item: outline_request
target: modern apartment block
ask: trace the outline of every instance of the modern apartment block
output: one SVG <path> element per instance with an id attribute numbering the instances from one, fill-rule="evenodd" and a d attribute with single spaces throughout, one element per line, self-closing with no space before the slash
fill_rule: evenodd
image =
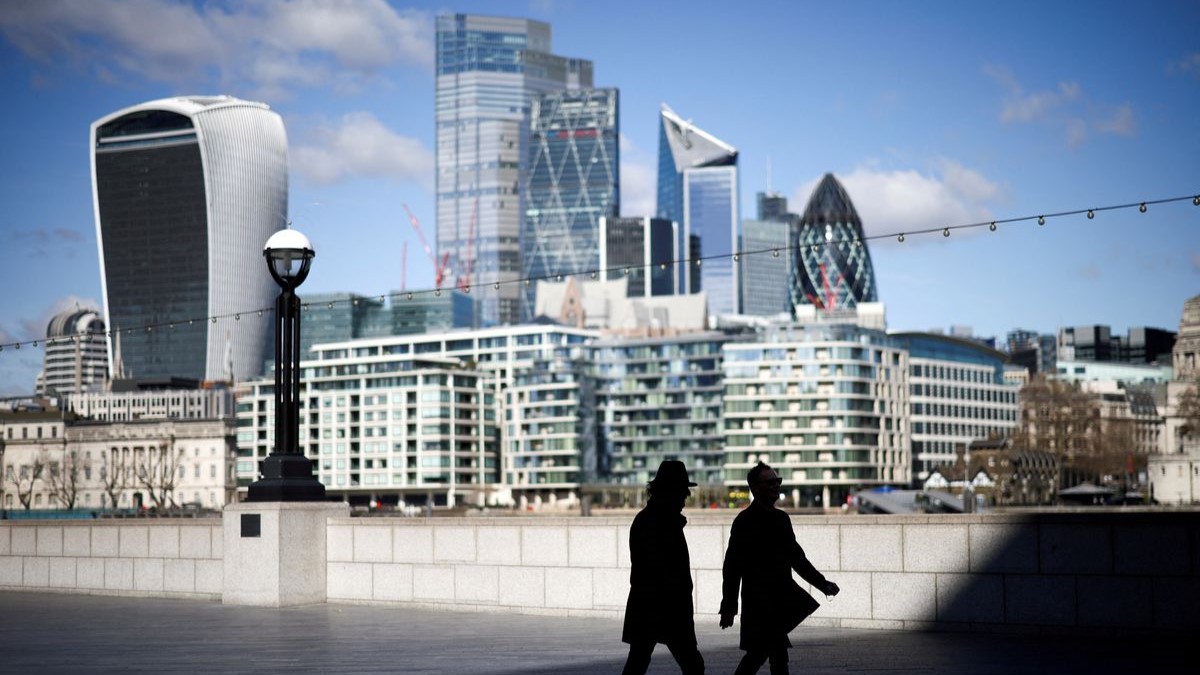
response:
<path id="1" fill-rule="evenodd" d="M 522 278 L 540 280 L 595 271 L 599 268 L 603 243 L 599 231 L 599 219 L 616 217 L 619 212 L 619 96 L 616 88 L 553 91 L 534 99 L 530 116 L 529 143 L 526 178 L 523 191 L 525 208 L 521 240 Z M 534 284 L 523 286 L 522 314 L 524 320 L 532 319 L 535 300 Z"/>
<path id="2" fill-rule="evenodd" d="M 761 329 L 756 341 L 724 345 L 723 423 L 726 447 L 724 464 L 726 485 L 732 489 L 744 489 L 746 472 L 759 461 L 771 464 L 783 478 L 783 491 L 799 504 L 830 507 L 842 504 L 853 488 L 906 484 L 911 481 L 909 354 L 881 331 L 845 324 L 772 324 Z"/>
<path id="3" fill-rule="evenodd" d="M 76 309 L 61 313 L 52 318 L 47 327 L 42 372 L 39 377 L 38 394 L 44 396 L 65 396 L 103 388 L 109 379 L 106 328 L 103 319 L 95 309 Z"/>
<path id="4" fill-rule="evenodd" d="M 1019 386 L 1004 382 L 1006 355 L 972 339 L 926 333 L 897 333 L 890 335 L 895 343 L 908 352 L 911 415 L 910 419 L 914 479 L 924 481 L 937 466 L 954 465 L 958 453 L 972 441 L 1009 437 L 1017 425 Z"/>
<path id="5" fill-rule="evenodd" d="M 678 294 L 675 261 L 683 258 L 679 251 L 675 223 L 667 219 L 647 217 L 606 217 L 599 220 L 600 258 L 599 269 L 604 271 L 607 279 L 627 278 L 627 297 L 647 297 Z"/>
<path id="6" fill-rule="evenodd" d="M 258 375 L 270 343 L 270 320 L 211 323 L 208 317 L 270 307 L 277 290 L 262 259 L 262 248 L 269 237 L 287 224 L 287 143 L 282 119 L 265 105 L 223 96 L 170 98 L 140 104 L 106 115 L 92 124 L 90 146 L 95 219 L 107 327 L 122 331 L 121 358 L 128 377 L 180 377 L 198 380 L 240 379 Z M 109 344 L 108 360 L 113 373 L 115 344 Z"/>
<path id="7" fill-rule="evenodd" d="M 738 150 L 680 116 L 663 103 L 660 113 L 660 134 L 658 158 L 657 216 L 677 223 L 680 250 L 689 250 L 689 259 L 705 258 L 696 275 L 696 264 L 678 265 L 679 285 L 683 293 L 707 292 L 710 312 L 714 314 L 735 314 L 740 312 L 738 286 L 738 264 L 731 255 L 737 250 L 739 233 L 739 195 Z"/>
<path id="8" fill-rule="evenodd" d="M 382 503 L 504 505 L 526 501 L 573 500 L 579 480 L 546 483 L 539 478 L 550 475 L 504 466 L 500 448 L 528 448 L 529 466 L 547 466 L 572 453 L 587 455 L 587 447 L 563 449 L 562 444 L 539 444 L 547 427 L 522 425 L 507 416 L 523 404 L 526 408 L 520 419 L 536 419 L 546 365 L 562 358 L 578 358 L 585 342 L 597 332 L 555 326 L 525 325 L 424 335 L 396 336 L 317 345 L 302 363 L 300 433 L 302 452 L 318 461 L 318 477 L 331 495 L 344 497 L 353 504 Z M 263 379 L 243 384 L 238 403 L 238 483 L 243 488 L 257 477 L 257 465 L 272 449 L 274 434 L 274 380 Z M 506 405 L 505 393 L 513 389 L 538 393 Z M 507 479 L 524 480 L 527 486 L 510 486 Z"/>
<path id="9" fill-rule="evenodd" d="M 529 151 L 529 115 L 534 100 L 544 92 L 592 87 L 592 62 L 552 55 L 550 25 L 533 20 L 448 13 L 436 19 L 436 143 L 437 245 L 439 258 L 449 253 L 450 279 L 464 278 L 480 298 L 480 326 L 514 323 L 520 318 L 520 285 L 505 282 L 497 289 L 491 283 L 517 281 L 522 273 L 520 235 L 526 211 L 522 189 L 526 185 Z"/>
<path id="10" fill-rule="evenodd" d="M 632 492 L 641 492 L 664 459 L 681 460 L 687 465 L 692 481 L 710 489 L 723 485 L 724 433 L 721 427 L 722 403 L 722 348 L 731 338 L 720 332 L 690 332 L 676 335 L 653 337 L 631 337 L 605 336 L 593 342 L 589 348 L 595 381 L 596 409 L 599 421 L 600 482 L 628 487 Z"/>
<path id="11" fill-rule="evenodd" d="M 811 305 L 823 310 L 852 309 L 861 303 L 878 301 L 878 290 L 861 220 L 847 192 L 832 174 L 826 174 L 814 190 L 800 220 L 796 243 L 797 253 L 790 280 L 792 306 Z"/>

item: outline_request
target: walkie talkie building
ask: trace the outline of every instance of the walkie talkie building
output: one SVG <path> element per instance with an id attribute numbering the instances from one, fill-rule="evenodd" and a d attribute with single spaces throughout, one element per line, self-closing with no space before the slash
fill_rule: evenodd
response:
<path id="1" fill-rule="evenodd" d="M 863 233 L 862 223 L 846 191 L 832 174 L 826 174 L 815 189 L 801 218 L 795 246 L 794 265 L 789 275 L 792 306 L 812 305 L 825 310 L 853 309 L 861 302 L 876 302 L 878 297 L 872 264 Z"/>
<path id="2" fill-rule="evenodd" d="M 241 379 L 258 374 L 267 355 L 269 320 L 250 316 L 234 323 L 205 320 L 272 306 L 275 287 L 262 260 L 262 247 L 270 235 L 286 225 L 288 187 L 286 135 L 281 117 L 264 104 L 218 96 L 169 98 L 136 105 L 105 116 L 91 125 L 91 157 L 94 206 L 107 327 L 122 331 L 120 357 L 126 373 L 132 378 L 175 377 L 200 380 Z M 110 370 L 116 355 L 109 340 Z"/>

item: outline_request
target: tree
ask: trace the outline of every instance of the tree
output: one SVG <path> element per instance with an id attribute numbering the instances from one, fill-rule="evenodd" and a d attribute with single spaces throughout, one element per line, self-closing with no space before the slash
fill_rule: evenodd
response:
<path id="1" fill-rule="evenodd" d="M 135 473 L 137 483 L 146 490 L 157 509 L 161 510 L 175 505 L 174 492 L 180 477 L 180 459 L 183 451 L 176 451 L 173 434 L 168 441 L 156 447 L 147 448 L 146 452 L 139 455 Z"/>
<path id="2" fill-rule="evenodd" d="M 1179 431 L 1182 437 L 1200 437 L 1200 376 L 1194 376 L 1179 396 L 1175 415 L 1183 419 Z"/>
<path id="3" fill-rule="evenodd" d="M 64 451 L 63 463 L 51 462 L 48 467 L 47 477 L 52 497 L 62 504 L 65 509 L 74 509 L 77 501 L 81 485 L 81 473 L 86 469 L 90 469 L 90 460 L 80 458 L 79 451 L 73 449 Z"/>
<path id="4" fill-rule="evenodd" d="M 118 449 L 114 448 L 108 453 L 101 451 L 102 465 L 100 469 L 100 477 L 104 492 L 108 496 L 110 508 L 118 508 L 120 496 L 129 486 L 131 470 L 128 460 Z"/>
<path id="5" fill-rule="evenodd" d="M 47 463 L 43 452 L 33 458 L 32 464 L 22 465 L 18 468 L 8 466 L 6 479 L 14 488 L 20 502 L 25 510 L 30 510 L 36 485 L 42 479 Z"/>

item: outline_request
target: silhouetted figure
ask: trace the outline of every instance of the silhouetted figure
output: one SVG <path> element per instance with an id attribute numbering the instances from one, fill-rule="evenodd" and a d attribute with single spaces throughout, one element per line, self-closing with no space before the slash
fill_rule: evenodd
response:
<path id="1" fill-rule="evenodd" d="M 635 517 L 630 532 L 631 576 L 622 640 L 631 646 L 622 675 L 643 675 L 647 670 L 656 644 L 665 644 L 679 665 L 684 675 L 704 675 L 704 661 L 698 650 L 693 617 L 692 586 L 689 555 L 683 530 L 687 519 L 680 513 L 694 483 L 690 482 L 683 462 L 668 460 L 662 462 L 648 489 L 650 497 L 646 507 Z"/>
<path id="2" fill-rule="evenodd" d="M 795 570 L 802 578 L 827 595 L 836 595 L 840 590 L 837 585 L 827 580 L 808 560 L 796 540 L 790 518 L 776 507 L 782 480 L 770 466 L 760 462 L 749 471 L 747 478 L 754 500 L 734 519 L 723 567 L 723 597 L 720 610 L 720 625 L 723 629 L 731 626 L 738 609 L 738 589 L 741 584 L 742 610 L 740 646 L 746 652 L 734 675 L 753 675 L 769 658 L 771 675 L 788 675 L 788 650 L 792 647 L 787 634 L 820 605 L 794 582 L 790 571 Z"/>

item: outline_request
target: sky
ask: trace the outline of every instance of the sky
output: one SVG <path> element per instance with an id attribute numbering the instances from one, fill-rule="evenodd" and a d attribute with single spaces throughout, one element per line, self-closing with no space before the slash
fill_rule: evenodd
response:
<path id="1" fill-rule="evenodd" d="M 802 212 L 811 190 L 826 171 L 839 177 L 857 208 L 869 236 L 1200 194 L 1200 2 L 902 2 L 534 1 L 409 4 L 379 0 L 206 0 L 43 0 L 0 5 L 0 289 L 0 345 L 42 338 L 50 316 L 78 305 L 100 307 L 101 289 L 87 145 L 92 121 L 129 105 L 175 95 L 226 94 L 266 103 L 283 117 L 289 140 L 289 219 L 313 241 L 317 255 L 302 294 L 341 290 L 371 295 L 433 286 L 432 268 L 402 210 L 407 203 L 434 238 L 434 16 L 457 12 L 534 18 L 552 24 L 554 53 L 593 60 L 596 85 L 620 88 L 621 215 L 653 214 L 659 106 L 664 103 L 740 151 L 742 217 L 754 217 L 755 193 L 772 189 L 789 197 L 791 211 Z M 971 326 L 976 336 L 998 336 L 1018 327 L 1050 333 L 1065 325 L 1106 324 L 1121 335 L 1132 325 L 1177 329 L 1183 302 L 1200 293 L 1200 208 L 1187 201 L 1127 209 L 1008 225 L 869 242 L 878 286 L 893 331 Z M 0 396 L 31 392 L 41 361 L 40 349 L 0 351 Z"/>

